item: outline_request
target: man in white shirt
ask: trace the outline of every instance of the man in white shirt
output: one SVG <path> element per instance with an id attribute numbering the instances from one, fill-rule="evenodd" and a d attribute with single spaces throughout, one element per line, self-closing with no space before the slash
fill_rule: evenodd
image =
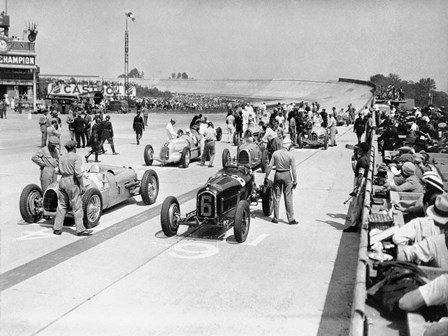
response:
<path id="1" fill-rule="evenodd" d="M 177 138 L 177 134 L 174 129 L 174 125 L 176 122 L 175 120 L 171 119 L 169 123 L 168 123 L 166 127 L 167 141 Z"/>

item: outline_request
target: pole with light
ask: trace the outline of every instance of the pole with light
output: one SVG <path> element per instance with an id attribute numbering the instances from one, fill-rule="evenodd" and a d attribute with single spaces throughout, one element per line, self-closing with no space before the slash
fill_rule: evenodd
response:
<path id="1" fill-rule="evenodd" d="M 124 73 L 125 77 L 124 86 L 125 93 L 128 104 L 129 106 L 129 96 L 128 92 L 129 82 L 128 76 L 129 70 L 128 62 L 129 56 L 129 42 L 128 25 L 128 21 L 129 17 L 132 21 L 135 21 L 135 17 L 133 13 L 130 11 L 125 11 L 126 20 L 125 41 L 125 66 Z"/>

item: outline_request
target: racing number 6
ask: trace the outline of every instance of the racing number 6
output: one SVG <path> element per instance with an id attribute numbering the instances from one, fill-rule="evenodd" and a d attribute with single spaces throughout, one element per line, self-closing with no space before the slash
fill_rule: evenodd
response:
<path id="1" fill-rule="evenodd" d="M 212 200 L 212 196 L 208 194 L 203 194 L 201 198 L 200 205 L 202 216 L 207 217 L 212 215 L 212 207 L 213 203 Z"/>

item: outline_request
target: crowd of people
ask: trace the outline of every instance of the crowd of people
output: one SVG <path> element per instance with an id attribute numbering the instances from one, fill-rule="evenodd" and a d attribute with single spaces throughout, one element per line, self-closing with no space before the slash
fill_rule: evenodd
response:
<path id="1" fill-rule="evenodd" d="M 196 111 L 215 110 L 224 110 L 233 105 L 242 103 L 242 99 L 221 97 L 206 95 L 177 94 L 173 94 L 173 96 L 168 98 L 167 97 L 149 98 L 144 99 L 149 109 L 166 110 Z"/>

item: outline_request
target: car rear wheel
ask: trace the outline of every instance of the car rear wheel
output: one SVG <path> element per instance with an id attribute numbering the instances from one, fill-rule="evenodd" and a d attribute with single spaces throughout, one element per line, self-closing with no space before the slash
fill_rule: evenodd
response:
<path id="1" fill-rule="evenodd" d="M 151 145 L 147 145 L 145 146 L 144 155 L 144 159 L 147 166 L 151 166 L 153 162 L 154 156 L 154 151 L 152 146 Z"/>
<path id="2" fill-rule="evenodd" d="M 231 157 L 230 152 L 228 148 L 225 148 L 222 153 L 222 164 L 223 168 L 227 167 L 228 163 L 231 161 Z"/>
<path id="3" fill-rule="evenodd" d="M 267 166 L 268 168 L 269 163 L 269 159 L 268 150 L 266 149 L 265 148 L 262 152 L 261 165 L 261 169 L 262 173 L 265 173 Z"/>
<path id="4" fill-rule="evenodd" d="M 100 191 L 94 188 L 91 188 L 86 191 L 82 199 L 82 203 L 84 216 L 84 224 L 86 228 L 92 228 L 97 226 L 101 217 L 102 211 L 102 197 Z"/>
<path id="5" fill-rule="evenodd" d="M 326 150 L 328 147 L 328 134 L 326 131 L 324 138 L 324 149 Z"/>
<path id="6" fill-rule="evenodd" d="M 238 203 L 235 217 L 234 230 L 234 234 L 235 238 L 238 243 L 243 243 L 247 238 L 250 226 L 250 208 L 248 200 L 242 200 Z"/>
<path id="7" fill-rule="evenodd" d="M 222 130 L 219 126 L 216 130 L 217 137 L 216 135 L 217 142 L 218 140 L 219 142 L 222 138 Z"/>
<path id="8" fill-rule="evenodd" d="M 235 132 L 233 136 L 233 143 L 236 147 L 238 144 L 238 136 L 236 132 Z"/>
<path id="9" fill-rule="evenodd" d="M 273 190 L 272 183 L 268 181 L 268 185 L 265 190 L 265 191 L 262 195 L 262 204 L 263 214 L 266 216 L 271 216 L 273 209 L 274 202 L 273 197 Z"/>
<path id="10" fill-rule="evenodd" d="M 156 202 L 159 190 L 159 181 L 157 173 L 153 170 L 149 168 L 143 175 L 141 182 L 140 189 L 140 193 L 143 201 L 146 205 L 150 205 Z"/>
<path id="11" fill-rule="evenodd" d="M 42 207 L 43 195 L 42 191 L 40 187 L 34 184 L 30 184 L 25 187 L 22 192 L 20 196 L 19 206 L 21 215 L 24 221 L 28 223 L 35 223 L 39 221 L 42 217 L 43 213 Z"/>
<path id="12" fill-rule="evenodd" d="M 177 234 L 178 229 L 179 225 L 180 211 L 180 207 L 177 199 L 173 196 L 168 196 L 164 201 L 162 205 L 161 212 L 161 222 L 162 230 L 166 236 L 171 237 Z"/>
<path id="13" fill-rule="evenodd" d="M 185 147 L 182 152 L 181 162 L 181 166 L 184 168 L 188 168 L 188 167 L 190 163 L 191 157 L 191 153 L 189 148 L 187 147 Z"/>

